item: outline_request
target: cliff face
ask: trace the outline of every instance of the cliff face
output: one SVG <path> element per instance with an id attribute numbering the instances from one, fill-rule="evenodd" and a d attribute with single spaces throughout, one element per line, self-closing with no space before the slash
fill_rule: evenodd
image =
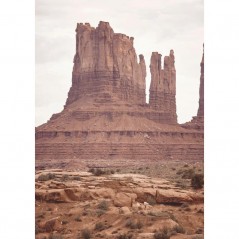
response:
<path id="1" fill-rule="evenodd" d="M 161 55 L 156 52 L 152 53 L 150 68 L 152 78 L 150 88 L 150 95 L 149 104 L 146 104 L 145 93 L 145 85 L 146 69 L 143 55 L 139 55 L 139 63 L 133 44 L 133 39 L 123 34 L 114 33 L 108 22 L 100 22 L 96 29 L 87 24 L 77 24 L 76 33 L 76 50 L 72 75 L 72 85 L 69 91 L 64 111 L 53 115 L 47 123 L 36 128 L 36 166 L 47 166 L 62 167 L 67 164 L 73 166 L 80 164 L 102 166 L 103 162 L 115 164 L 121 164 L 125 166 L 125 162 L 144 161 L 166 159 L 193 159 L 198 160 L 203 158 L 203 140 L 204 134 L 202 128 L 184 126 L 184 128 L 177 124 L 176 105 L 175 97 L 176 93 L 176 75 L 174 53 L 171 49 L 169 56 L 165 56 L 162 69 Z M 203 114 L 203 63 L 201 63 L 201 72 L 200 101 L 198 115 Z"/>
<path id="2" fill-rule="evenodd" d="M 83 24 L 77 24 L 76 33 L 76 53 L 74 57 L 74 64 L 72 76 L 72 86 L 68 94 L 66 105 L 67 106 L 81 97 L 90 96 L 97 98 L 110 98 L 114 95 L 120 99 L 129 101 L 141 104 L 145 103 L 145 85 L 146 69 L 143 55 L 139 55 L 139 64 L 133 44 L 133 39 L 123 34 L 116 34 L 107 22 L 100 22 L 97 28 L 91 27 L 89 23 Z"/>
<path id="3" fill-rule="evenodd" d="M 153 52 L 151 58 L 150 70 L 151 72 L 151 80 L 150 91 L 149 104 L 151 108 L 158 110 L 161 112 L 166 112 L 170 114 L 172 121 L 177 122 L 176 107 L 176 101 L 175 97 L 176 93 L 176 72 L 174 62 L 175 62 L 174 57 L 174 53 L 172 49 L 169 56 L 164 56 L 164 69 L 161 69 L 161 57 L 162 55 L 157 52 Z"/>

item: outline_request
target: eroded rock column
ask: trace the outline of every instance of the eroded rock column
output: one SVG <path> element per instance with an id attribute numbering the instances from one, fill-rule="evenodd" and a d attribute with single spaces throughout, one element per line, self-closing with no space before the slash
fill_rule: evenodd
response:
<path id="1" fill-rule="evenodd" d="M 161 57 L 162 55 L 157 52 L 153 52 L 151 58 L 151 62 L 150 67 L 151 77 L 150 94 L 149 101 L 150 107 L 161 112 L 166 113 L 170 115 L 170 119 L 175 123 L 177 122 L 176 107 L 176 71 L 174 63 L 175 63 L 174 55 L 174 51 L 171 49 L 169 56 L 164 56 L 164 69 L 161 69 Z"/>
<path id="2" fill-rule="evenodd" d="M 133 44 L 133 38 L 119 33 L 114 33 L 108 22 L 102 22 L 102 20 L 96 28 L 92 27 L 88 23 L 84 24 L 77 24 L 76 33 L 76 53 L 74 59 L 74 64 L 72 76 L 72 86 L 68 94 L 66 105 L 70 104 L 80 98 L 88 96 L 92 96 L 96 99 L 102 97 L 117 97 L 120 99 L 136 103 L 138 104 L 145 103 L 145 84 L 146 70 L 144 58 L 141 54 L 139 57 L 139 64 Z"/>

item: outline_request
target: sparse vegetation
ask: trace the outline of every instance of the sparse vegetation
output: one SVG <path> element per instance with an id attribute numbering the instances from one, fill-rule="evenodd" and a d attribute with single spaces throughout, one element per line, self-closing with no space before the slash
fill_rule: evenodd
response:
<path id="1" fill-rule="evenodd" d="M 65 174 L 63 176 L 62 174 L 61 181 L 68 181 L 69 179 L 69 175 Z"/>
<path id="2" fill-rule="evenodd" d="M 64 225 L 68 223 L 68 221 L 66 220 L 62 220 L 61 224 Z"/>
<path id="3" fill-rule="evenodd" d="M 190 179 L 194 176 L 195 172 L 193 169 L 186 169 L 188 170 L 184 170 L 182 173 L 182 178 L 185 179 Z"/>
<path id="4" fill-rule="evenodd" d="M 97 208 L 104 211 L 107 211 L 109 206 L 108 205 L 107 201 L 104 200 L 102 201 L 98 204 Z"/>
<path id="5" fill-rule="evenodd" d="M 117 239 L 130 239 L 134 236 L 131 234 L 122 234 L 118 236 Z"/>
<path id="6" fill-rule="evenodd" d="M 81 232 L 81 237 L 79 235 L 78 238 L 79 239 L 80 239 L 82 236 L 83 239 L 90 239 L 91 237 L 91 231 L 88 229 L 83 229 Z"/>
<path id="7" fill-rule="evenodd" d="M 156 239 L 170 239 L 170 233 L 169 233 L 167 228 L 165 228 L 161 231 L 155 232 L 154 237 Z"/>
<path id="8" fill-rule="evenodd" d="M 79 176 L 75 176 L 74 175 L 73 180 L 80 181 L 81 179 L 81 177 Z"/>
<path id="9" fill-rule="evenodd" d="M 154 197 L 150 196 L 148 196 L 146 202 L 150 204 L 151 206 L 155 206 L 153 205 L 157 204 L 156 199 Z"/>
<path id="10" fill-rule="evenodd" d="M 97 216 L 99 217 L 104 214 L 105 214 L 106 211 L 101 209 L 97 209 L 96 212 Z"/>
<path id="11" fill-rule="evenodd" d="M 204 183 L 204 175 L 202 174 L 195 174 L 191 179 L 191 186 L 195 189 L 199 189 L 203 187 Z"/>
<path id="12" fill-rule="evenodd" d="M 51 180 L 55 178 L 55 174 L 49 173 L 47 174 L 42 174 L 38 177 L 38 181 L 46 181 Z"/>
<path id="13" fill-rule="evenodd" d="M 75 221 L 81 222 L 82 221 L 80 217 L 81 216 L 76 216 L 75 219 Z"/>
<path id="14" fill-rule="evenodd" d="M 50 234 L 48 238 L 49 239 L 63 239 L 63 236 L 59 234 Z"/>
<path id="15" fill-rule="evenodd" d="M 185 229 L 180 225 L 176 225 L 178 226 L 173 227 L 173 229 L 171 229 L 177 233 L 185 234 L 183 233 L 185 233 Z"/>
<path id="16" fill-rule="evenodd" d="M 101 222 L 99 222 L 95 224 L 95 230 L 100 231 L 104 230 L 105 228 L 104 224 Z"/>
<path id="17" fill-rule="evenodd" d="M 128 219 L 126 222 L 125 226 L 130 228 L 131 229 L 140 229 L 144 226 L 143 225 L 141 221 L 133 221 L 132 219 Z"/>

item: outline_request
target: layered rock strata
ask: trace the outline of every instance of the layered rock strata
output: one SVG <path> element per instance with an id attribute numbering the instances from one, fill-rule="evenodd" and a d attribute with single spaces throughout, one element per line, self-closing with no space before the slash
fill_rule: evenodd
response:
<path id="1" fill-rule="evenodd" d="M 141 104 L 145 104 L 145 86 L 146 68 L 143 55 L 139 55 L 139 64 L 133 44 L 134 38 L 123 35 L 125 34 L 114 33 L 108 22 L 102 22 L 102 20 L 96 28 L 92 27 L 88 23 L 84 24 L 77 24 L 76 33 L 76 52 L 74 58 L 74 64 L 72 76 L 72 86 L 68 94 L 68 98 L 66 102 L 66 106 L 80 98 L 86 96 L 107 98 L 111 99 L 112 95 L 116 96 L 120 99 Z"/>
<path id="2" fill-rule="evenodd" d="M 48 167 L 54 165 L 58 167 L 77 165 L 82 162 L 101 165 L 106 162 L 110 162 L 116 165 L 129 164 L 134 161 L 144 161 L 166 159 L 192 159 L 198 160 L 203 159 L 203 132 L 195 128 L 183 128 L 177 122 L 175 95 L 176 95 L 176 72 L 174 62 L 174 53 L 171 49 L 169 56 L 164 56 L 164 68 L 161 70 L 161 55 L 156 52 L 152 54 L 150 67 L 152 77 L 150 89 L 150 102 L 146 105 L 145 92 L 145 84 L 146 70 L 144 57 L 139 54 L 139 63 L 133 44 L 133 39 L 123 34 L 114 33 L 108 22 L 100 22 L 97 28 L 92 27 L 88 24 L 77 24 L 76 35 L 76 51 L 72 76 L 72 83 L 65 106 L 62 112 L 53 115 L 47 123 L 36 128 L 36 167 Z"/>
<path id="3" fill-rule="evenodd" d="M 158 110 L 161 112 L 169 113 L 171 118 L 173 122 L 177 123 L 176 106 L 176 98 L 175 100 L 176 92 L 176 72 L 174 62 L 175 64 L 174 56 L 174 52 L 172 49 L 169 56 L 164 56 L 164 69 L 161 68 L 161 59 L 162 55 L 157 52 L 153 52 L 151 58 L 150 70 L 151 72 L 151 80 L 150 91 L 149 104 L 151 108 Z"/>

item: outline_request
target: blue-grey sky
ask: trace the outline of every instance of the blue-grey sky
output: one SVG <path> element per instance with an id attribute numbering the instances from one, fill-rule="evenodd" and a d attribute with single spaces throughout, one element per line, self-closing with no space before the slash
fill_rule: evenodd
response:
<path id="1" fill-rule="evenodd" d="M 176 96 L 178 120 L 180 123 L 190 120 L 192 116 L 196 115 L 198 107 L 199 93 L 200 63 L 202 56 L 204 38 L 203 33 L 204 22 L 203 21 L 204 11 L 203 0 L 197 0 L 123 0 L 119 1 L 101 0 L 36 0 L 36 126 L 46 122 L 52 114 L 61 111 L 66 100 L 68 91 L 71 85 L 71 76 L 73 64 L 73 59 L 75 51 L 75 28 L 77 22 L 88 22 L 95 28 L 100 20 L 109 22 L 114 32 L 123 33 L 134 38 L 134 46 L 138 55 L 143 54 L 145 58 L 147 67 L 146 90 L 147 95 L 151 79 L 149 68 L 151 52 L 157 51 L 164 56 L 169 54 L 170 49 L 173 49 L 175 53 L 175 63 L 177 74 L 177 91 Z"/>

